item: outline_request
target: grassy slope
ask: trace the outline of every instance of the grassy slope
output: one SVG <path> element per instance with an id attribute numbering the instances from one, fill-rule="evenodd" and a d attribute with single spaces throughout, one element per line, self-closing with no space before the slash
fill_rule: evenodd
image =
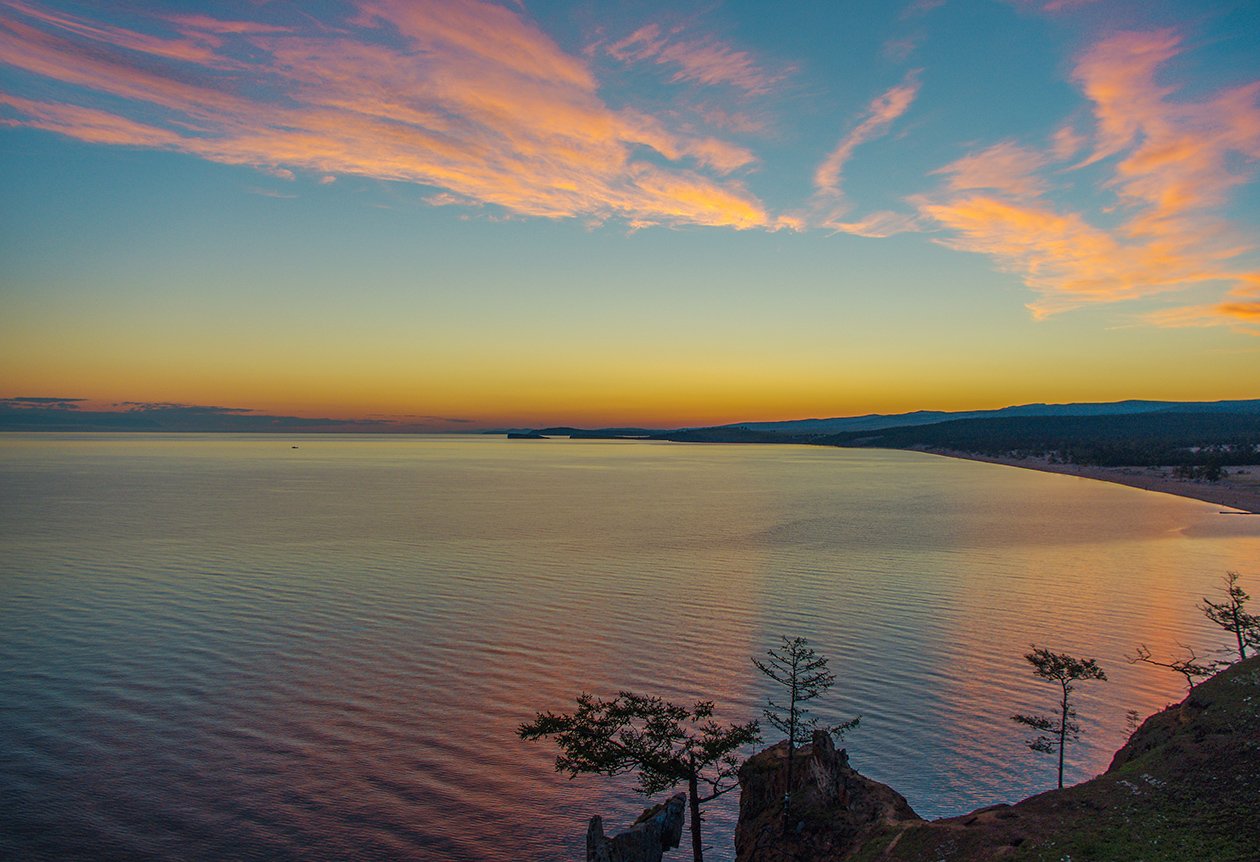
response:
<path id="1" fill-rule="evenodd" d="M 1001 806 L 950 819 L 884 829 L 846 858 L 866 862 L 878 860 L 1036 860 L 1040 862 L 1190 862 L 1257 862 L 1260 858 L 1260 657 L 1253 657 L 1204 682 L 1184 701 L 1149 718 L 1117 754 L 1109 770 L 1097 778 L 1063 790 L 1044 793 L 1012 806 Z"/>

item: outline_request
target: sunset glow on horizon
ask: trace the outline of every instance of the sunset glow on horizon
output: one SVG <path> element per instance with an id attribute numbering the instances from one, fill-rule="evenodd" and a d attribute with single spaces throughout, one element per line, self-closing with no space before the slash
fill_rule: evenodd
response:
<path id="1" fill-rule="evenodd" d="M 711 4 L 393 0 L 118 4 L 0 0 L 0 398 L 120 411 L 130 403 L 194 405 L 290 416 L 368 419 L 429 432 L 550 425 L 669 427 L 907 411 L 984 409 L 1031 402 L 1260 398 L 1260 22 L 1249 3 L 905 0 L 902 4 Z"/>

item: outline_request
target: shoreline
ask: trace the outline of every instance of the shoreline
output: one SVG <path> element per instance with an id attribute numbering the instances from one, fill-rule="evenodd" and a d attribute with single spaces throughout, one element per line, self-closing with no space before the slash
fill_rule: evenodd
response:
<path id="1" fill-rule="evenodd" d="M 1002 465 L 1114 483 L 1144 490 L 1174 495 L 1226 507 L 1237 511 L 1223 514 L 1260 514 L 1260 467 L 1249 466 L 1228 468 L 1233 471 L 1244 470 L 1242 475 L 1232 472 L 1227 477 L 1212 483 L 1174 477 L 1170 467 L 1101 467 L 1051 462 L 1044 458 L 1036 457 L 1017 458 L 1006 456 L 992 456 L 938 449 L 912 449 L 927 454 Z"/>

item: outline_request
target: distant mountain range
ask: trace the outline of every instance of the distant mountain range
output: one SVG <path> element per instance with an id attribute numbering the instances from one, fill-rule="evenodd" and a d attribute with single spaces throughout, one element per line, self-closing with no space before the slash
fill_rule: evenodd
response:
<path id="1" fill-rule="evenodd" d="M 983 434 L 995 446 L 1000 432 L 1002 439 L 1045 436 L 1046 431 L 1062 432 L 1076 440 L 1128 433 L 1166 437 L 1160 430 L 1161 416 L 1191 416 L 1202 417 L 1193 434 L 1200 435 L 1215 427 L 1226 432 L 1247 430 L 1260 416 L 1260 399 L 1205 402 L 1145 401 L 1135 400 L 1105 403 L 1027 404 L 992 410 L 964 411 L 927 411 L 767 422 L 746 422 L 668 430 L 627 427 L 588 429 L 564 426 L 530 429 L 501 429 L 482 433 L 589 438 L 651 439 L 708 442 L 804 442 L 842 445 L 913 446 L 946 446 L 949 438 L 978 438 L 976 429 L 965 424 L 923 433 L 921 441 L 892 431 L 973 422 L 984 424 Z M 354 432 L 385 433 L 431 431 L 427 426 L 384 419 L 311 418 L 264 414 L 241 408 L 165 403 L 121 403 L 116 410 L 85 410 L 79 398 L 0 398 L 0 431 L 233 432 Z M 1147 422 L 1122 423 L 1106 428 L 1084 425 L 1048 427 L 1072 419 L 1101 421 L 1107 418 L 1146 417 Z M 450 432 L 451 422 L 462 422 L 469 433 L 475 429 L 470 420 L 447 419 L 439 430 Z M 1046 427 L 1036 429 L 1034 419 L 1045 420 Z M 1190 433 L 1191 426 L 1180 420 L 1180 426 Z"/>
<path id="2" fill-rule="evenodd" d="M 1223 466 L 1260 464 L 1260 399 L 1210 402 L 1171 402 L 1137 401 L 1056 405 L 1032 404 L 987 411 L 943 412 L 935 411 L 731 425 L 669 432 L 650 439 L 684 442 L 737 443 L 783 443 L 937 451 L 990 456 L 1042 457 L 1062 462 L 1100 466 L 1159 465 L 1191 468 L 1194 476 L 1218 477 Z"/>
<path id="3" fill-rule="evenodd" d="M 1205 402 L 1183 402 L 1130 400 L 1117 402 L 1053 404 L 1036 403 L 991 410 L 946 412 L 942 411 L 917 411 L 899 414 L 870 414 L 852 417 L 818 418 L 772 422 L 743 422 L 717 426 L 713 430 L 743 430 L 760 433 L 792 435 L 821 435 L 927 425 L 958 420 L 1027 417 L 1087 417 L 1169 413 L 1213 413 L 1260 414 L 1260 399 Z"/>

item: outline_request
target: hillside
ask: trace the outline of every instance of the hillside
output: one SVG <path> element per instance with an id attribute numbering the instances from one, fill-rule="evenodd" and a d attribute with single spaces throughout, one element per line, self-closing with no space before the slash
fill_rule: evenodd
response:
<path id="1" fill-rule="evenodd" d="M 815 437 L 810 442 L 842 446 L 942 450 L 984 455 L 1044 456 L 1051 453 L 1064 462 L 1102 466 L 1242 465 L 1260 463 L 1260 413 L 1200 412 L 1164 412 L 1123 415 L 1097 416 L 1017 417 L 956 420 L 927 425 L 868 432 L 855 431 Z"/>
<path id="2" fill-rule="evenodd" d="M 1052 404 L 1038 403 L 1011 406 L 999 409 L 949 412 L 943 411 L 917 411 L 900 414 L 870 414 L 859 416 L 765 422 L 742 422 L 719 426 L 723 430 L 741 428 L 749 431 L 791 435 L 816 435 L 919 426 L 966 419 L 1001 419 L 1023 417 L 1079 417 L 1139 415 L 1169 413 L 1239 413 L 1260 414 L 1260 399 L 1207 402 L 1177 402 L 1134 400 L 1114 402 Z"/>
<path id="3" fill-rule="evenodd" d="M 1016 804 L 989 807 L 962 816 L 927 822 L 917 817 L 894 790 L 857 774 L 821 734 L 798 754 L 804 764 L 792 791 L 800 810 L 799 826 L 784 838 L 779 827 L 778 804 L 784 789 L 781 744 L 753 757 L 741 771 L 742 799 L 736 839 L 737 862 L 864 862 L 939 860 L 943 862 L 1063 862 L 1185 862 L 1189 860 L 1256 862 L 1260 854 L 1260 657 L 1252 657 L 1199 684 L 1185 700 L 1148 718 L 1117 753 L 1105 774 L 1072 787 L 1043 793 Z"/>

